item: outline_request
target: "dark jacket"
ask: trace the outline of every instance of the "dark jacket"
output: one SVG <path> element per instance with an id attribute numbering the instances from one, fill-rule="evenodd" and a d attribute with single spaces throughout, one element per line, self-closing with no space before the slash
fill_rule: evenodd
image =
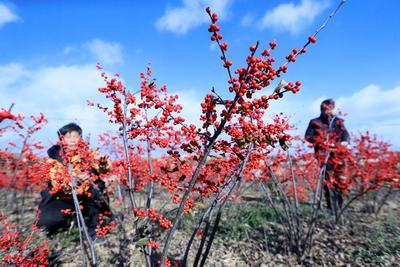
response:
<path id="1" fill-rule="evenodd" d="M 61 146 L 59 145 L 54 145 L 48 149 L 47 152 L 49 157 L 58 161 L 61 163 L 62 163 L 62 158 L 60 153 L 61 151 Z"/>
<path id="2" fill-rule="evenodd" d="M 306 131 L 305 135 L 305 139 L 309 142 L 313 144 L 316 153 L 322 150 L 325 144 L 326 146 L 327 137 L 329 132 L 331 134 L 330 138 L 334 138 L 333 143 L 341 142 L 343 141 L 350 142 L 350 136 L 344 125 L 344 120 L 340 118 L 336 117 L 329 117 L 323 114 L 320 115 L 320 116 L 311 120 Z"/>
<path id="3" fill-rule="evenodd" d="M 75 210 L 75 206 L 71 197 L 67 198 L 62 197 L 63 192 L 58 192 L 54 194 L 49 194 L 52 186 L 50 181 L 46 190 L 41 191 L 42 200 L 39 205 L 39 209 L 41 210 L 37 224 L 40 227 L 45 227 L 50 234 L 56 233 L 61 229 L 65 229 L 68 227 L 70 219 L 75 218 L 75 216 L 64 214 L 61 210 Z M 99 223 L 99 214 L 111 213 L 108 203 L 109 199 L 105 191 L 105 182 L 98 178 L 95 182 L 96 186 L 90 189 L 91 196 L 81 195 L 79 197 L 79 201 L 83 208 L 83 215 L 90 235 L 94 238 L 96 233 L 96 228 Z M 61 154 L 61 145 L 54 145 L 48 150 L 48 154 L 51 159 L 56 160 L 62 164 L 63 162 Z M 93 168 L 89 171 L 94 174 L 98 175 L 97 170 Z"/>

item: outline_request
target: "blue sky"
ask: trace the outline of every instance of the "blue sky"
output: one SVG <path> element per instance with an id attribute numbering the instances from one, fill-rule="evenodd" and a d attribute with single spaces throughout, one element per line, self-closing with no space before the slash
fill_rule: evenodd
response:
<path id="1" fill-rule="evenodd" d="M 186 116 L 195 124 L 199 111 L 199 103 L 213 85 L 223 96 L 226 91 L 227 75 L 220 62 L 218 52 L 209 39 L 208 22 L 204 7 L 209 5 L 220 14 L 222 33 L 230 45 L 228 56 L 234 61 L 234 67 L 243 66 L 249 46 L 259 40 L 263 48 L 271 39 L 279 42 L 275 55 L 279 63 L 295 47 L 300 47 L 337 5 L 338 0 L 237 0 L 113 1 L 0 1 L 0 107 L 7 107 L 14 101 L 16 113 L 36 114 L 42 110 L 49 118 L 49 124 L 37 138 L 46 141 L 55 141 L 55 130 L 72 120 L 80 123 L 86 131 L 95 135 L 110 128 L 102 114 L 86 106 L 86 99 L 98 99 L 97 89 L 102 83 L 95 68 L 96 62 L 101 62 L 107 71 L 120 73 L 130 89 L 136 90 L 138 86 L 138 73 L 145 69 L 146 63 L 151 62 L 155 76 L 160 84 L 166 84 L 172 92 L 180 94 Z M 397 13 L 400 7 L 399 0 L 366 1 L 348 0 L 343 8 L 319 36 L 316 44 L 311 47 L 306 55 L 290 66 L 286 80 L 301 80 L 304 84 L 299 94 L 288 97 L 272 105 L 270 113 L 283 112 L 290 115 L 302 134 L 310 118 L 318 116 L 318 105 L 321 100 L 328 97 L 336 98 L 338 107 L 349 114 L 346 120 L 347 126 L 351 132 L 370 130 L 400 148 L 400 108 L 398 104 L 400 96 L 400 50 L 400 18 Z"/>

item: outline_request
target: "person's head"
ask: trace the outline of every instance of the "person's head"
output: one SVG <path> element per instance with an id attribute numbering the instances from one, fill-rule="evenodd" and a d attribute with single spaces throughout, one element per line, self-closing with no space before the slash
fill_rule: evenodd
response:
<path id="1" fill-rule="evenodd" d="M 82 130 L 80 126 L 75 123 L 70 123 L 58 129 L 58 135 L 60 139 L 68 149 L 75 149 L 77 146 L 82 137 Z"/>
<path id="2" fill-rule="evenodd" d="M 335 107 L 335 103 L 334 100 L 330 99 L 323 100 L 320 106 L 321 114 L 328 116 L 332 116 L 333 115 L 333 111 Z"/>

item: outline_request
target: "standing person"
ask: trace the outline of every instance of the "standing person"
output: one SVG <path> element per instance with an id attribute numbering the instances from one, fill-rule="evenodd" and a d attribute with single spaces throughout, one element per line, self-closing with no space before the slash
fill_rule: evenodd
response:
<path id="1" fill-rule="evenodd" d="M 59 129 L 58 134 L 60 143 L 51 147 L 48 151 L 49 158 L 46 163 L 46 170 L 48 182 L 48 188 L 41 192 L 42 199 L 39 205 L 40 212 L 39 217 L 38 226 L 46 228 L 49 234 L 54 234 L 61 230 L 65 230 L 75 216 L 72 214 L 75 208 L 71 191 L 71 179 L 69 173 L 69 166 L 73 166 L 71 170 L 76 180 L 76 190 L 82 211 L 89 234 L 94 240 L 96 233 L 96 228 L 98 224 L 100 214 L 111 214 L 108 204 L 108 199 L 105 189 L 105 182 L 98 176 L 107 172 L 111 169 L 111 164 L 107 157 L 100 157 L 96 151 L 89 150 L 82 139 L 82 130 L 80 126 L 74 123 L 70 123 Z"/>
<path id="2" fill-rule="evenodd" d="M 309 124 L 305 134 L 305 139 L 313 145 L 316 158 L 318 159 L 322 168 L 325 164 L 326 170 L 326 174 L 324 188 L 324 192 L 328 209 L 332 210 L 332 205 L 331 200 L 335 200 L 340 209 L 343 203 L 343 199 L 341 187 L 342 177 L 344 167 L 344 163 L 339 148 L 346 148 L 350 139 L 349 134 L 344 125 L 344 120 L 334 115 L 333 111 L 335 107 L 335 102 L 331 99 L 326 99 L 321 103 L 320 108 L 321 113 L 319 117 L 312 119 Z M 337 152 L 332 152 L 333 150 L 337 150 Z"/>

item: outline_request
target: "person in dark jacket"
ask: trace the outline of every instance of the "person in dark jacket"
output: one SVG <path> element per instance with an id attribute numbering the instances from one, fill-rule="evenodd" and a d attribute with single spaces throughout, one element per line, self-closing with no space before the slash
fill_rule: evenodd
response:
<path id="1" fill-rule="evenodd" d="M 309 124 L 305 134 L 305 140 L 309 142 L 313 145 L 315 154 L 321 165 L 321 167 L 325 165 L 326 169 L 326 176 L 325 181 L 330 183 L 330 187 L 326 183 L 324 186 L 324 191 L 328 209 L 332 210 L 331 199 L 335 200 L 340 208 L 343 203 L 343 198 L 340 186 L 341 173 L 344 168 L 344 163 L 337 159 L 340 157 L 332 151 L 330 151 L 339 146 L 346 148 L 350 140 L 350 136 L 344 125 L 344 120 L 334 115 L 333 111 L 335 107 L 335 102 L 331 99 L 326 99 L 321 103 L 320 108 L 321 113 L 319 117 L 312 119 Z"/>
<path id="2" fill-rule="evenodd" d="M 60 144 L 54 145 L 48 150 L 49 159 L 47 163 L 51 165 L 49 176 L 48 189 L 41 191 L 41 195 L 42 199 L 39 205 L 39 219 L 37 225 L 46 229 L 50 235 L 65 230 L 76 217 L 73 213 L 75 211 L 75 207 L 70 189 L 71 185 L 66 185 L 62 191 L 56 188 L 61 188 L 58 180 L 55 179 L 51 176 L 60 177 L 55 174 L 63 169 L 62 174 L 68 173 L 66 163 L 72 160 L 64 157 L 66 151 L 76 149 L 78 145 L 82 140 L 82 129 L 76 123 L 71 123 L 62 127 L 58 132 L 60 140 Z M 99 214 L 110 214 L 110 210 L 108 204 L 108 197 L 105 191 L 105 182 L 99 178 L 89 186 L 78 186 L 89 183 L 84 183 L 90 179 L 91 175 L 97 175 L 107 172 L 111 166 L 109 160 L 105 157 L 98 157 L 98 165 L 94 164 L 88 173 L 76 174 L 78 197 L 89 233 L 93 240 L 96 234 L 96 228 L 99 222 Z"/>

